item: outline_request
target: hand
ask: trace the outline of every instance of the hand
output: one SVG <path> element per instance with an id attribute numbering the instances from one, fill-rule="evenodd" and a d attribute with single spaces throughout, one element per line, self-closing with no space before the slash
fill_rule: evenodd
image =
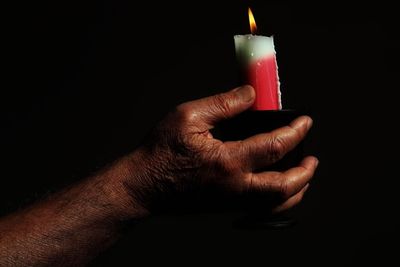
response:
<path id="1" fill-rule="evenodd" d="M 298 166 L 283 172 L 260 171 L 279 160 L 302 140 L 313 123 L 310 118 L 304 116 L 296 119 L 288 126 L 277 129 L 269 133 L 263 133 L 241 141 L 223 142 L 214 138 L 210 132 L 214 125 L 220 121 L 234 116 L 247 109 L 252 105 L 255 95 L 253 88 L 245 86 L 226 93 L 186 103 L 180 105 L 159 124 L 140 148 L 91 177 L 28 208 L 0 220 L 0 266 L 83 266 L 93 257 L 116 240 L 124 223 L 147 215 L 181 193 L 207 188 L 217 188 L 223 197 L 228 193 L 238 196 L 245 194 L 273 196 L 270 203 L 262 202 L 273 211 L 281 211 L 289 208 L 300 202 L 317 165 L 317 158 L 307 157 Z"/>
<path id="2" fill-rule="evenodd" d="M 244 86 L 225 93 L 181 104 L 164 119 L 153 131 L 149 136 L 145 144 L 132 154 L 132 161 L 136 174 L 130 177 L 124 182 L 135 202 L 141 206 L 146 212 L 150 212 L 170 196 L 194 189 L 212 187 L 227 192 L 239 195 L 250 193 L 273 195 L 275 200 L 270 210 L 277 212 L 288 209 L 299 203 L 303 196 L 318 164 L 318 160 L 313 157 L 306 157 L 298 166 L 282 172 L 257 172 L 281 159 L 284 155 L 295 147 L 306 135 L 312 124 L 311 118 L 304 116 L 298 118 L 289 125 L 275 130 L 269 133 L 262 133 L 244 140 L 231 142 L 223 142 L 213 137 L 210 131 L 219 121 L 230 118 L 246 110 L 252 105 L 256 94 L 251 86 Z"/>

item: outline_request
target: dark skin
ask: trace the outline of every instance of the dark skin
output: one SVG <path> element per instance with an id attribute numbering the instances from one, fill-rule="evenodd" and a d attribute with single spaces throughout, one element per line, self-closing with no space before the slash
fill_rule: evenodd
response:
<path id="1" fill-rule="evenodd" d="M 268 133 L 262 133 L 241 141 L 225 142 L 213 138 L 210 131 L 219 121 L 232 117 L 246 110 L 252 105 L 255 96 L 254 89 L 249 86 L 244 86 L 222 94 L 181 104 L 164 119 L 153 131 L 141 147 L 117 161 L 99 173 L 43 201 L 0 220 L 0 266 L 83 266 L 118 239 L 121 229 L 130 221 L 144 218 L 155 212 L 169 196 L 184 193 L 195 188 L 213 187 L 236 196 L 255 193 L 274 196 L 274 203 L 267 203 L 273 213 L 289 209 L 301 201 L 319 161 L 314 157 L 307 157 L 297 166 L 283 172 L 257 171 L 270 165 L 279 160 L 305 137 L 312 124 L 311 118 L 304 116 L 298 118 L 289 125 Z"/>

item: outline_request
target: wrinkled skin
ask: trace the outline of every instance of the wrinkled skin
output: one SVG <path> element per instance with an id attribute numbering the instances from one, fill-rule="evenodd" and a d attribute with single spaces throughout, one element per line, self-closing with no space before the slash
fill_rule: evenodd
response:
<path id="1" fill-rule="evenodd" d="M 208 188 L 215 188 L 222 198 L 227 195 L 257 195 L 274 196 L 273 201 L 265 204 L 273 213 L 288 209 L 300 202 L 319 162 L 313 157 L 307 157 L 297 166 L 282 172 L 261 171 L 266 167 L 279 160 L 305 137 L 312 124 L 310 117 L 299 117 L 289 125 L 268 133 L 262 133 L 244 140 L 229 142 L 222 142 L 211 135 L 210 130 L 220 121 L 234 116 L 246 110 L 252 105 L 255 96 L 253 88 L 245 86 L 226 93 L 182 104 L 169 114 L 153 131 L 141 147 L 111 165 L 95 175 L 86 179 L 31 206 L 0 219 L 0 266 L 83 266 L 118 239 L 127 222 L 145 217 L 155 212 L 172 198 L 183 193 L 200 192 Z"/>
<path id="2" fill-rule="evenodd" d="M 143 208 L 148 212 L 157 207 L 170 195 L 206 187 L 212 187 L 233 194 L 256 193 L 274 196 L 274 203 L 265 203 L 271 206 L 272 211 L 280 211 L 290 208 L 300 202 L 318 163 L 317 159 L 313 157 L 308 157 L 303 160 L 300 165 L 284 172 L 258 172 L 279 160 L 305 137 L 312 124 L 311 118 L 304 116 L 300 117 L 287 126 L 268 133 L 261 133 L 245 140 L 230 142 L 223 142 L 213 137 L 210 130 L 220 121 L 234 116 L 250 107 L 254 99 L 254 91 L 249 85 L 226 93 L 182 104 L 169 114 L 152 132 L 143 146 L 137 150 L 134 156 L 140 158 L 144 175 L 137 177 L 127 183 L 128 187 L 136 201 L 140 202 Z"/>

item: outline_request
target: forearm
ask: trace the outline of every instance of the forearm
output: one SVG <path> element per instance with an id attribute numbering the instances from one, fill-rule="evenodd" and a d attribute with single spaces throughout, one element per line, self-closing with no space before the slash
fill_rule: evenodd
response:
<path id="1" fill-rule="evenodd" d="M 0 220 L 0 266 L 79 266 L 84 264 L 115 241 L 118 237 L 121 228 L 125 222 L 146 216 L 146 211 L 134 202 L 133 198 L 128 194 L 124 184 L 127 178 L 132 179 L 136 171 L 132 164 L 134 157 L 130 156 L 120 160 L 102 172 L 33 206 Z"/>

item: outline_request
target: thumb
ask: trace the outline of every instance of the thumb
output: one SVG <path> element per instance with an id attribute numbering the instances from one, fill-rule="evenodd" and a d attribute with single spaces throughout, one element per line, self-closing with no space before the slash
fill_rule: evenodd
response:
<path id="1" fill-rule="evenodd" d="M 197 116 L 194 116 L 199 123 L 204 123 L 209 126 L 213 126 L 219 121 L 233 117 L 246 110 L 253 104 L 255 97 L 255 93 L 254 88 L 248 85 L 244 85 L 246 86 L 239 87 L 227 92 L 208 97 L 193 101 L 185 103 L 184 105 L 190 106 L 191 111 Z"/>

